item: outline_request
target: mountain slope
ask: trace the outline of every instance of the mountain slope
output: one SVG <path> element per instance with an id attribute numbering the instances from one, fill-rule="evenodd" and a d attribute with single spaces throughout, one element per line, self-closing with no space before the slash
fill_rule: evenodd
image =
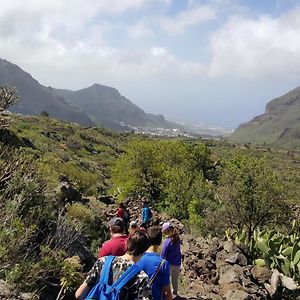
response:
<path id="1" fill-rule="evenodd" d="M 16 65 L 0 58 L 0 85 L 7 85 L 16 87 L 18 94 L 21 100 L 10 108 L 11 111 L 28 115 L 38 115 L 43 111 L 47 111 L 51 117 L 72 122 L 74 122 L 89 126 L 92 126 L 93 124 L 89 117 L 78 110 L 70 106 L 63 97 L 56 95 L 53 90 L 43 86 L 29 74 Z"/>
<path id="2" fill-rule="evenodd" d="M 60 89 L 55 89 L 57 95 L 64 97 L 66 101 L 75 106 L 90 117 L 92 121 L 99 125 L 116 129 L 118 129 L 122 123 L 133 126 L 140 127 L 160 127 L 167 128 L 171 127 L 171 124 L 165 120 L 163 116 L 159 115 L 148 114 L 119 93 L 117 89 L 97 84 L 91 86 L 77 91 L 73 91 Z"/>
<path id="3" fill-rule="evenodd" d="M 240 125 L 230 137 L 231 141 L 245 143 L 250 142 L 256 144 L 264 144 L 283 147 L 291 147 L 300 148 L 300 86 L 284 95 L 269 102 L 266 106 L 265 113 L 252 119 L 251 121 Z"/>

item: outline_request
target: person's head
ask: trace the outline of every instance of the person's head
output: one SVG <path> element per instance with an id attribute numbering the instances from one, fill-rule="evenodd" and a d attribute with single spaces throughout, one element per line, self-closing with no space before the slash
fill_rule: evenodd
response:
<path id="1" fill-rule="evenodd" d="M 162 242 L 162 231 L 160 227 L 158 226 L 152 226 L 147 229 L 147 232 L 149 237 L 150 245 L 153 246 L 160 246 Z"/>
<path id="2" fill-rule="evenodd" d="M 135 232 L 130 235 L 127 241 L 126 248 L 127 255 L 128 254 L 134 256 L 141 256 L 149 248 L 150 244 L 148 235 L 146 231 L 145 230 L 137 229 Z"/>
<path id="3" fill-rule="evenodd" d="M 149 202 L 145 201 L 143 203 L 143 208 L 146 207 L 148 207 L 148 203 Z"/>
<path id="4" fill-rule="evenodd" d="M 131 234 L 136 231 L 139 227 L 138 225 L 138 221 L 136 220 L 134 220 L 130 222 L 129 227 L 129 231 Z"/>
<path id="5" fill-rule="evenodd" d="M 162 231 L 167 237 L 171 238 L 172 242 L 172 243 L 176 243 L 179 239 L 179 236 L 177 231 L 173 224 L 169 222 L 167 222 L 162 225 Z"/>
<path id="6" fill-rule="evenodd" d="M 163 235 L 164 233 L 167 237 L 168 236 L 172 235 L 172 231 L 173 233 L 174 228 L 173 224 L 169 222 L 165 222 L 164 224 L 163 222 L 162 229 Z"/>
<path id="7" fill-rule="evenodd" d="M 124 203 L 120 203 L 119 206 L 119 208 L 125 209 L 125 207 Z"/>
<path id="8" fill-rule="evenodd" d="M 111 234 L 117 234 L 124 233 L 125 225 L 123 219 L 118 217 L 115 217 L 108 222 Z"/>

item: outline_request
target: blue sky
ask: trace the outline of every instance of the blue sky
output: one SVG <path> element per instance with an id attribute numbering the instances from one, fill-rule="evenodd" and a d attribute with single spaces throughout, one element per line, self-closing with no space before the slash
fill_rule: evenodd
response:
<path id="1" fill-rule="evenodd" d="M 70 1 L 60 0 L 45 1 L 35 0 L 16 0 L 12 1 L 0 0 L 0 57 L 15 63 L 30 73 L 43 84 L 60 88 L 79 89 L 97 83 L 115 87 L 125 96 L 148 112 L 164 114 L 170 120 L 202 122 L 233 128 L 259 114 L 263 113 L 265 104 L 272 99 L 300 85 L 300 1 L 292 0 L 102 0 L 72 0 L 72 7 Z"/>

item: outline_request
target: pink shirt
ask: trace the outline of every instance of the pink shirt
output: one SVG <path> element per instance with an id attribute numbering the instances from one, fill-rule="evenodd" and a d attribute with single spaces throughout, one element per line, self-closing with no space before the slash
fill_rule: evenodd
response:
<path id="1" fill-rule="evenodd" d="M 126 244 L 128 237 L 125 235 L 121 235 L 123 236 L 114 236 L 108 241 L 103 244 L 98 254 L 98 258 L 110 255 L 118 256 L 122 256 L 123 255 L 126 253 Z"/>

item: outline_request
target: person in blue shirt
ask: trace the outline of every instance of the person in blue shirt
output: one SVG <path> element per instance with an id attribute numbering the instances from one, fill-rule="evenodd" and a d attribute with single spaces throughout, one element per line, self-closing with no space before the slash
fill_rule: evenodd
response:
<path id="1" fill-rule="evenodd" d="M 145 228 L 146 230 L 147 228 L 148 227 L 152 217 L 152 213 L 149 207 L 147 202 L 146 201 L 143 203 L 142 216 L 142 222 L 141 227 Z"/>
<path id="2" fill-rule="evenodd" d="M 139 264 L 147 275 L 149 276 L 152 292 L 153 300 L 172 300 L 172 295 L 170 285 L 170 268 L 169 264 L 166 260 L 162 259 L 158 253 L 158 249 L 162 242 L 162 229 L 158 226 L 149 227 L 147 231 L 150 242 L 150 246 L 141 259 L 140 258 Z"/>

